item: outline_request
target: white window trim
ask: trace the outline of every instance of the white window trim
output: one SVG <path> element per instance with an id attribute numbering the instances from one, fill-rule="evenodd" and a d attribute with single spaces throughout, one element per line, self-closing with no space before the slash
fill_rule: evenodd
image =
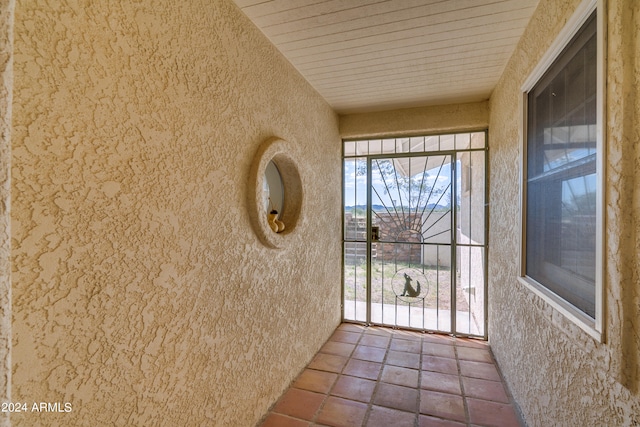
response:
<path id="1" fill-rule="evenodd" d="M 530 74 L 521 87 L 521 101 L 520 152 L 520 220 L 521 240 L 519 258 L 519 282 L 537 295 L 572 322 L 599 342 L 604 342 L 605 336 L 604 311 L 604 239 L 605 213 L 604 206 L 605 158 L 606 150 L 604 126 L 606 122 L 605 112 L 606 78 L 606 0 L 583 0 L 550 47 Z M 596 210 L 597 221 L 596 226 L 595 320 L 542 285 L 526 275 L 525 267 L 526 229 L 525 217 L 526 211 L 525 178 L 526 180 L 527 95 L 556 59 L 586 21 L 597 8 L 597 123 L 596 127 L 597 143 L 596 177 L 597 181 Z"/>

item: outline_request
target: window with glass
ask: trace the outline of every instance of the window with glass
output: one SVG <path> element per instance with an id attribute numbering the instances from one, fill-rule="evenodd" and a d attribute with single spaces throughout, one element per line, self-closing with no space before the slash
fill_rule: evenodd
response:
<path id="1" fill-rule="evenodd" d="M 549 68 L 527 94 L 527 140 L 525 154 L 526 175 L 525 184 L 526 191 L 525 252 L 525 275 L 532 279 L 592 318 L 596 318 L 597 184 L 598 147 L 597 140 L 597 34 L 596 12 L 594 11 Z"/>

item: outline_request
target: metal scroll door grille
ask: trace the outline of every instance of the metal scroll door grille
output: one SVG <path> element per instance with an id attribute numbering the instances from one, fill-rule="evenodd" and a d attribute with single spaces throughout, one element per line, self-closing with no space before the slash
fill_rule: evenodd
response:
<path id="1" fill-rule="evenodd" d="M 343 316 L 345 320 L 455 334 L 486 337 L 486 186 L 486 132 L 344 142 L 344 163 Z"/>

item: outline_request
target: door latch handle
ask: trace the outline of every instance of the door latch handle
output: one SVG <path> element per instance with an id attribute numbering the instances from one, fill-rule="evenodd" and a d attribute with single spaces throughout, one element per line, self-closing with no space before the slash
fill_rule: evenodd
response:
<path id="1" fill-rule="evenodd" d="M 372 226 L 371 229 L 371 240 L 375 242 L 379 241 L 380 236 L 379 231 L 380 233 L 379 226 Z"/>

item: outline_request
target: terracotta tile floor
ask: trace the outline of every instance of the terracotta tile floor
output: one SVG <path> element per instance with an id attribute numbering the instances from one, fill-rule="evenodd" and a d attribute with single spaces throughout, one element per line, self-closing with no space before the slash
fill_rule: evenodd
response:
<path id="1" fill-rule="evenodd" d="M 481 341 L 375 327 L 367 327 L 345 323 L 340 326 L 266 416 L 261 427 L 331 426 L 338 427 L 368 426 L 401 427 L 405 426 L 418 427 L 432 426 L 443 427 L 484 426 L 508 427 L 521 425 L 512 401 L 494 361 L 487 343 Z"/>

